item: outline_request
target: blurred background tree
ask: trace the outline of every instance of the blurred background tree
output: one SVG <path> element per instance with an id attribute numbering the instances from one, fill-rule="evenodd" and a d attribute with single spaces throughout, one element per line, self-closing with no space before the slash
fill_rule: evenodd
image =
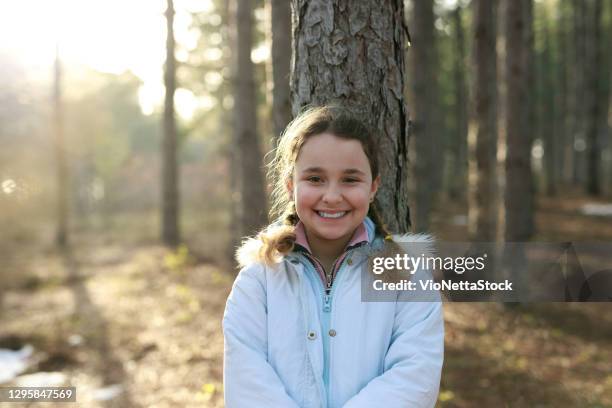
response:
<path id="1" fill-rule="evenodd" d="M 174 29 L 174 20 L 175 12 L 173 0 L 167 0 L 167 8 L 165 13 L 166 21 L 166 59 L 164 69 L 164 90 L 163 143 L 161 147 L 162 157 L 162 221 L 161 238 L 166 245 L 175 246 L 181 241 L 179 228 L 180 200 L 177 156 L 178 142 L 174 103 L 176 88 L 176 63 Z"/>

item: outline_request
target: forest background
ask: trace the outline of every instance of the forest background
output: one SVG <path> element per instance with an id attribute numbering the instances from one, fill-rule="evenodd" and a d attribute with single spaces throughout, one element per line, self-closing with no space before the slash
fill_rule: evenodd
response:
<path id="1" fill-rule="evenodd" d="M 236 272 L 231 255 L 241 237 L 265 224 L 266 190 L 262 169 L 278 134 L 307 99 L 299 85 L 310 67 L 294 53 L 301 40 L 314 48 L 300 14 L 291 18 L 289 1 L 79 1 L 48 2 L 25 0 L 9 6 L 0 18 L 0 293 L 0 348 L 27 355 L 27 363 L 0 370 L 3 384 L 74 384 L 85 406 L 222 406 L 222 339 L 220 321 L 225 300 Z M 407 172 L 393 168 L 401 177 L 401 208 L 410 209 L 411 230 L 432 232 L 439 240 L 576 241 L 612 241 L 612 156 L 610 103 L 612 4 L 602 0 L 505 0 L 439 1 L 415 0 L 381 5 L 382 10 L 405 7 L 406 32 L 397 37 L 405 56 L 399 99 L 407 110 L 388 114 L 395 123 L 409 119 L 411 124 L 392 133 L 396 143 L 406 135 Z M 611 344 L 612 314 L 608 303 L 596 304 L 532 304 L 514 308 L 483 304 L 446 304 L 447 351 L 438 406 L 612 406 Z M 335 18 L 344 18 L 352 28 L 373 5 L 359 7 L 338 0 Z M 391 218 L 408 218 L 382 197 L 380 203 Z M 353 89 L 341 97 L 359 113 L 357 91 Z M 323 74 L 311 101 L 325 100 Z M 398 221 L 395 230 L 408 230 L 407 224 Z M 330 53 L 335 58 L 343 52 L 339 46 Z"/>

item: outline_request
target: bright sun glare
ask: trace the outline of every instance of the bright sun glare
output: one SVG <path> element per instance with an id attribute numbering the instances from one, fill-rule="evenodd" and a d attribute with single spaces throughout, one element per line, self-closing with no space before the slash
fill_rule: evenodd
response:
<path id="1" fill-rule="evenodd" d="M 144 114 L 150 114 L 163 100 L 163 65 L 165 57 L 165 42 L 166 30 L 164 16 L 166 0 L 20 0 L 3 2 L 3 9 L 0 15 L 0 53 L 17 59 L 37 76 L 49 78 L 55 51 L 55 43 L 59 41 L 62 60 L 66 65 L 85 65 L 99 71 L 117 74 L 129 70 L 142 79 L 144 83 L 139 93 L 139 100 Z M 189 30 L 189 11 L 212 11 L 212 0 L 175 0 L 175 36 L 177 41 L 185 49 L 193 48 L 198 36 Z M 198 99 L 188 90 L 178 89 L 176 101 L 177 112 L 188 119 L 199 105 Z"/>

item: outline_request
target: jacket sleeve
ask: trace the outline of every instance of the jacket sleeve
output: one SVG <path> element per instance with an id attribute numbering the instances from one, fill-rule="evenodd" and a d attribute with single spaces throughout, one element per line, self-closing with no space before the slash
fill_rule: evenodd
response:
<path id="1" fill-rule="evenodd" d="M 224 343 L 224 389 L 225 407 L 230 408 L 257 407 L 285 408 L 298 407 L 294 400 L 288 395 L 282 382 L 272 366 L 267 362 L 267 311 L 265 286 L 263 282 L 263 265 L 254 265 L 241 270 L 235 282 L 227 301 L 223 321 Z"/>
<path id="2" fill-rule="evenodd" d="M 399 301 L 396 305 L 396 311 L 391 343 L 384 360 L 384 373 L 373 379 L 357 394 L 345 404 L 343 408 L 363 408 L 382 405 L 390 408 L 411 407 L 415 408 L 434 407 L 438 395 L 443 358 L 444 340 L 444 331 L 441 301 L 420 302 L 408 301 Z"/>

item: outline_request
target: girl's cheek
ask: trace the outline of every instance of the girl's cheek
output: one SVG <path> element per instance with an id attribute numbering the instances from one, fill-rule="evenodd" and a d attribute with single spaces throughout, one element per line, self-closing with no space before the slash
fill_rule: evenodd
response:
<path id="1" fill-rule="evenodd" d="M 346 195 L 349 196 L 354 200 L 357 202 L 365 201 L 364 200 L 369 202 L 369 190 L 366 188 L 361 188 L 357 189 L 353 189 Z"/>

